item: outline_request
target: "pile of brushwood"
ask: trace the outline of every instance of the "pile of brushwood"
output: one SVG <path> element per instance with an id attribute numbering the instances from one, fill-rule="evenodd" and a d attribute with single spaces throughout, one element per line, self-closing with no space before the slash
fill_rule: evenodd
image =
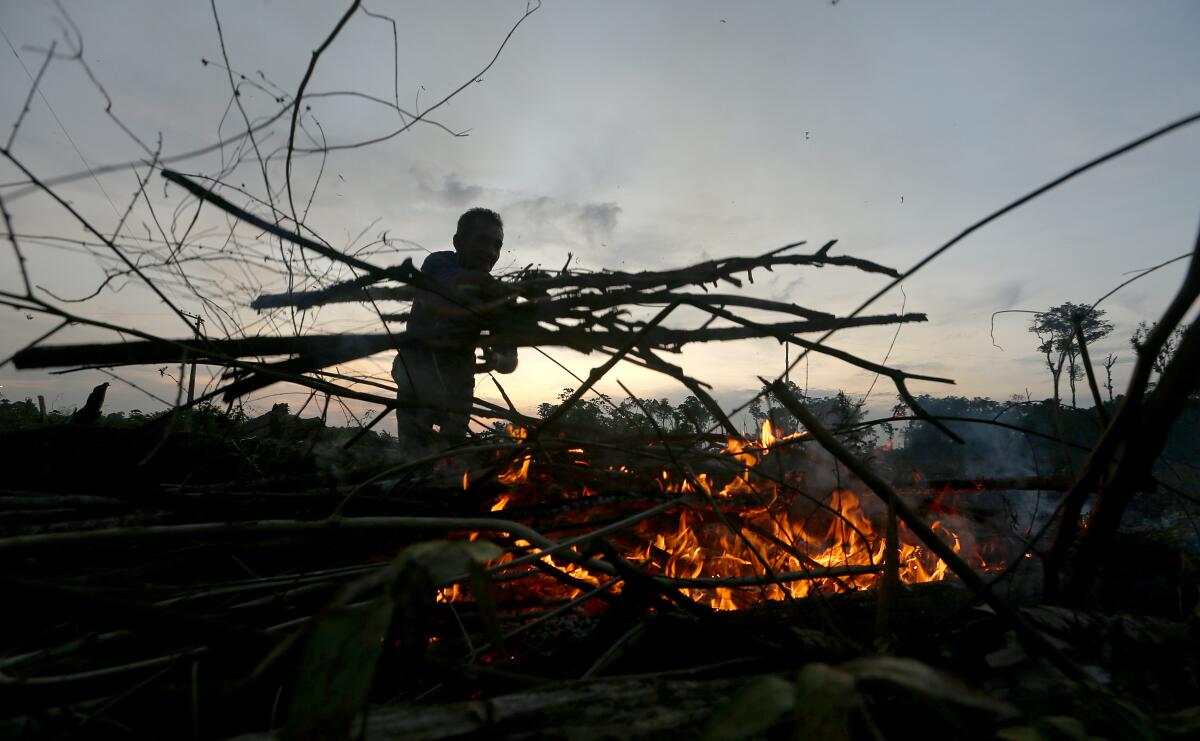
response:
<path id="1" fill-rule="evenodd" d="M 51 460 L 76 475 L 58 476 L 51 465 L 0 494 L 0 582 L 6 605 L 0 648 L 0 729 L 11 738 L 81 732 L 128 738 L 273 734 L 288 738 L 384 738 L 656 736 L 870 738 L 922 735 L 950 738 L 1185 738 L 1200 731 L 1200 653 L 1195 632 L 1195 574 L 1166 546 L 1123 549 L 1117 528 L 1131 503 L 1155 486 L 1151 473 L 1176 414 L 1200 376 L 1200 324 L 1194 323 L 1152 389 L 1149 367 L 1200 291 L 1200 262 L 1194 256 L 1183 287 L 1143 349 L 1123 402 L 1077 475 L 1026 487 L 1058 491 L 1052 510 L 1008 549 L 1005 568 L 975 569 L 933 519 L 945 502 L 899 490 L 884 466 L 853 448 L 853 430 L 830 429 L 785 382 L 764 380 L 766 389 L 806 433 L 752 447 L 699 381 L 660 357 L 690 342 L 769 336 L 886 375 L 920 420 L 958 438 L 908 393 L 908 380 L 944 381 L 875 364 L 799 334 L 924 319 L 922 315 L 838 317 L 789 304 L 697 290 L 784 265 L 842 265 L 899 278 L 895 270 L 830 252 L 831 243 L 810 254 L 784 250 L 651 273 L 522 273 L 511 278 L 512 296 L 478 312 L 479 345 L 564 346 L 609 356 L 542 420 L 476 402 L 476 413 L 517 423 L 460 447 L 398 462 L 379 439 L 379 461 L 362 469 L 263 476 L 251 466 L 229 466 L 227 476 L 190 477 L 182 467 L 153 464 L 219 443 L 190 428 L 185 406 L 119 438 L 123 455 L 88 455 L 104 427 L 16 431 L 9 441 L 26 461 Z M 111 366 L 190 359 L 229 368 L 228 383 L 205 397 L 234 397 L 284 379 L 326 395 L 375 402 L 381 419 L 396 406 L 395 395 L 365 392 L 322 369 L 407 342 L 402 333 L 377 335 L 173 340 L 151 337 L 109 345 L 35 345 L 15 356 L 18 367 Z M 563 423 L 574 405 L 621 359 L 660 371 L 686 385 L 716 420 L 712 430 L 580 442 Z M 312 293 L 260 297 L 257 306 L 306 308 L 333 301 L 408 300 L 429 287 L 411 264 L 381 270 L 284 231 L 283 238 L 359 268 L 364 278 Z M 802 504 L 871 544 L 868 564 L 815 563 L 801 541 L 763 531 L 761 518 L 791 517 Z M 739 573 L 682 574 L 662 534 L 687 520 L 747 551 Z M 820 459 L 835 466 L 840 486 L 869 499 L 873 534 L 830 503 L 811 466 Z M 944 567 L 934 582 L 906 584 L 901 542 L 917 544 Z M 1154 573 L 1145 605 L 1102 600 L 1131 580 Z M 666 328 L 662 320 L 683 305 L 707 315 L 699 329 Z M 220 445 L 248 445 L 244 426 L 223 430 Z M 769 501 L 748 477 L 751 465 L 773 481 Z M 738 310 L 788 314 L 786 321 L 750 322 Z M 979 501 L 1014 482 L 972 482 Z M 237 216 L 279 234 L 280 227 L 220 203 Z M 633 306 L 666 306 L 651 319 L 638 319 Z M 363 443 L 367 429 L 338 444 L 345 451 Z M 787 585 L 812 583 L 801 599 Z"/>
<path id="2" fill-rule="evenodd" d="M 746 513 L 764 505 L 749 494 L 662 485 L 663 470 L 698 483 L 744 473 L 748 455 L 758 456 L 760 468 L 786 495 L 766 506 L 792 513 L 819 488 L 801 475 L 825 442 L 857 476 L 843 472 L 846 486 L 880 499 L 873 516 L 883 534 L 888 522 L 935 545 L 942 536 L 921 526 L 946 509 L 945 490 L 971 487 L 957 502 L 962 512 L 987 511 L 992 495 L 1035 486 L 1060 503 L 1070 481 L 930 482 L 925 490 L 901 489 L 880 478 L 810 417 L 809 435 L 734 452 L 724 439 L 683 440 L 669 435 L 606 444 L 559 435 L 539 441 L 501 433 L 439 456 L 346 474 L 256 478 L 241 472 L 221 482 L 185 483 L 138 474 L 132 458 L 111 464 L 129 473 L 127 485 L 47 479 L 44 490 L 5 490 L 0 497 L 0 577 L 6 605 L 0 657 L 0 731 L 5 738 L 60 736 L 250 738 L 385 738 L 532 737 L 889 738 L 1191 738 L 1200 728 L 1200 647 L 1194 617 L 1196 579 L 1161 542 L 1113 541 L 1120 568 L 1105 564 L 1085 601 L 1044 601 L 1038 538 L 1009 545 L 1010 567 L 977 575 L 948 548 L 942 553 L 957 577 L 911 586 L 888 580 L 898 566 L 890 553 L 869 567 L 812 566 L 790 574 L 754 563 L 751 577 L 666 578 L 654 558 L 633 562 L 637 533 L 669 532 L 684 514 L 780 551 L 804 546 L 758 538 Z M 764 586 L 801 580 L 820 585 L 804 599 L 758 600 Z M 716 610 L 706 598 L 722 589 L 735 593 L 740 610 Z M 839 589 L 840 579 L 876 576 L 872 590 Z M 805 409 L 778 387 L 783 402 Z"/>

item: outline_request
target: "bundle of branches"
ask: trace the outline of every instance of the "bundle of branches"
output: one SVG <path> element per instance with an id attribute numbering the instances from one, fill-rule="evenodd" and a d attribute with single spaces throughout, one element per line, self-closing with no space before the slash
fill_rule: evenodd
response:
<path id="1" fill-rule="evenodd" d="M 586 353 L 602 351 L 681 379 L 694 391 L 702 385 L 659 357 L 659 352 L 675 352 L 692 343 L 768 338 L 799 344 L 867 369 L 890 374 L 904 393 L 903 378 L 951 383 L 948 379 L 898 372 L 838 350 L 801 339 L 799 335 L 857 327 L 925 321 L 925 314 L 915 313 L 842 317 L 782 301 L 708 292 L 708 284 L 742 287 L 741 275 L 752 281 L 754 271 L 794 265 L 852 267 L 870 273 L 898 277 L 898 271 L 861 258 L 830 254 L 834 241 L 808 254 L 793 254 L 801 241 L 758 256 L 713 260 L 669 271 L 577 273 L 564 270 L 553 276 L 526 269 L 507 279 L 512 298 L 470 307 L 475 320 L 463 322 L 460 339 L 477 341 L 481 346 L 535 347 L 564 346 Z M 33 346 L 15 354 L 13 361 L 17 368 L 88 367 L 177 362 L 182 351 L 190 361 L 225 365 L 233 381 L 215 392 L 230 400 L 278 381 L 291 381 L 323 391 L 378 402 L 380 397 L 338 386 L 327 377 L 311 378 L 307 374 L 423 340 L 400 332 L 386 331 L 372 334 L 278 336 L 225 339 L 203 337 L 176 339 L 147 338 L 111 344 Z M 411 301 L 424 290 L 460 302 L 430 281 L 407 260 L 399 267 L 381 268 L 289 231 L 244 210 L 177 173 L 163 171 L 166 178 L 238 218 L 363 274 L 360 278 L 316 291 L 261 296 L 251 305 L 258 309 L 285 307 L 307 309 L 336 301 Z M 632 316 L 638 306 L 694 307 L 706 317 L 694 328 L 669 328 Z M 730 310 L 751 309 L 782 316 L 782 320 L 749 321 Z M 379 312 L 383 322 L 403 321 L 407 315 Z M 271 356 L 289 356 L 285 360 L 265 362 Z"/>

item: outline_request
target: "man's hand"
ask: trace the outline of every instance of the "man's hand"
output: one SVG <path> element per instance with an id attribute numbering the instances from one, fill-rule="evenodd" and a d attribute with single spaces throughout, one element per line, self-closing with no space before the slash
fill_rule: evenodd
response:
<path id="1" fill-rule="evenodd" d="M 494 370 L 502 374 L 509 374 L 515 371 L 518 365 L 518 360 L 517 349 L 512 347 L 494 348 L 490 347 L 484 349 L 484 363 L 488 370 Z"/>
<path id="2" fill-rule="evenodd" d="M 482 303 L 515 296 L 515 292 L 508 286 L 487 273 L 481 271 L 465 270 L 455 277 L 454 286 L 457 293 L 473 302 Z"/>

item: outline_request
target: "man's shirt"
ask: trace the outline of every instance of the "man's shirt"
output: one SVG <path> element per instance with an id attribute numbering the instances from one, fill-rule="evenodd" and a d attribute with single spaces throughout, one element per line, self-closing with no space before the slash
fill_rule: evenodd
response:
<path id="1" fill-rule="evenodd" d="M 414 300 L 407 324 L 407 333 L 419 337 L 436 339 L 450 337 L 462 341 L 458 347 L 435 347 L 430 349 L 435 359 L 436 366 L 442 375 L 461 378 L 463 383 L 470 383 L 473 379 L 475 356 L 474 345 L 479 333 L 469 316 L 445 316 L 435 313 L 431 307 L 432 301 L 427 297 L 421 296 Z M 428 255 L 421 267 L 421 273 L 448 293 L 454 292 L 454 279 L 465 270 L 454 251 L 440 251 Z"/>
<path id="2" fill-rule="evenodd" d="M 414 300 L 407 324 L 408 332 L 423 337 L 436 337 L 455 332 L 461 333 L 469 324 L 461 317 L 451 317 L 439 315 L 431 310 L 429 298 L 422 296 Z M 424 261 L 420 270 L 422 274 L 448 293 L 453 292 L 454 279 L 466 269 L 458 261 L 457 253 L 453 251 L 440 251 L 430 254 Z"/>

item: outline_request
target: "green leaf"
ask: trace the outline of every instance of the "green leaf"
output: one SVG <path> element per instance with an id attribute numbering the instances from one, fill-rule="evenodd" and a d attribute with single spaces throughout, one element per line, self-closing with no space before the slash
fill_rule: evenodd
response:
<path id="1" fill-rule="evenodd" d="M 288 718 L 281 736 L 286 741 L 297 739 L 349 739 L 355 716 L 365 711 L 368 695 L 393 610 L 392 598 L 386 595 L 363 605 L 333 610 L 318 618 L 306 641 L 297 679 L 290 699 Z"/>
<path id="2" fill-rule="evenodd" d="M 1009 705 L 972 690 L 953 677 L 914 659 L 891 656 L 871 656 L 847 662 L 840 667 L 851 674 L 860 688 L 866 690 L 869 685 L 889 685 L 911 696 L 914 700 L 923 701 L 931 705 L 955 705 L 980 711 L 1000 717 L 1014 717 L 1018 714 L 1016 709 Z"/>
<path id="3" fill-rule="evenodd" d="M 503 638 L 498 607 L 492 582 L 481 563 L 471 563 L 469 569 L 469 581 L 476 603 L 485 633 L 489 641 L 503 652 Z"/>
<path id="4" fill-rule="evenodd" d="M 754 678 L 740 688 L 730 700 L 718 708 L 710 720 L 703 737 L 707 741 L 729 741 L 741 739 L 760 738 L 767 729 L 791 712 L 795 698 L 795 692 L 791 683 L 777 676 L 769 675 Z"/>
<path id="5" fill-rule="evenodd" d="M 795 717 L 795 739 L 822 739 L 828 741 L 849 741 L 854 737 L 855 717 L 860 716 L 867 719 L 862 698 L 855 686 L 853 677 L 844 671 L 819 662 L 806 664 L 801 670 L 796 683 L 794 699 Z"/>
<path id="6" fill-rule="evenodd" d="M 472 564 L 484 563 L 499 557 L 503 552 L 500 547 L 486 540 L 473 541 L 433 541 L 418 543 L 408 547 L 400 557 L 402 566 L 412 565 L 420 567 L 428 573 L 431 583 L 441 584 L 468 573 Z"/>

